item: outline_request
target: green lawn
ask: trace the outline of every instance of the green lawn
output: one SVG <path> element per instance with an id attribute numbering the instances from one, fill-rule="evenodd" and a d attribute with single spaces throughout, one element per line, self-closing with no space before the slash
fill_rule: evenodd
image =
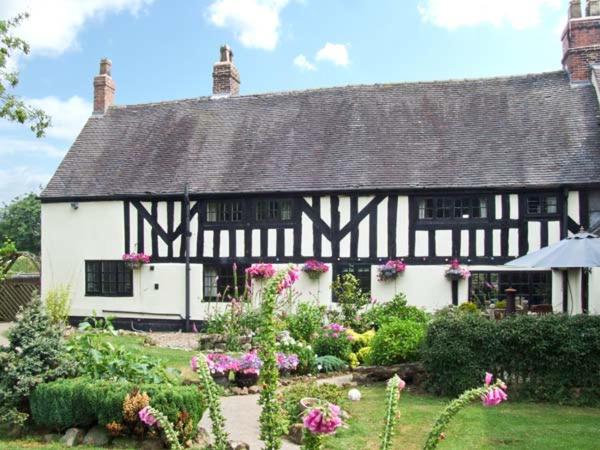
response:
<path id="1" fill-rule="evenodd" d="M 600 449 L 600 409 L 568 407 L 553 405 L 526 403 L 513 403 L 509 401 L 494 408 L 485 408 L 479 403 L 475 403 L 458 414 L 447 431 L 445 441 L 440 444 L 440 449 L 537 449 L 551 450 L 558 449 Z M 325 448 L 332 450 L 363 450 L 378 449 L 378 436 L 383 425 L 384 397 L 384 385 L 361 388 L 363 395 L 362 401 L 354 403 L 348 402 L 345 406 L 352 417 L 349 422 L 350 428 L 342 430 L 336 437 L 328 439 Z M 404 393 L 400 401 L 401 416 L 394 442 L 394 449 L 420 449 L 432 424 L 446 401 L 434 397 Z"/>

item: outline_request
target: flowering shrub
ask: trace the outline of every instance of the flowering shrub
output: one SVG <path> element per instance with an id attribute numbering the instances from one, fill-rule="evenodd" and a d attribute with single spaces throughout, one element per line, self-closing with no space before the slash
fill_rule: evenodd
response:
<path id="1" fill-rule="evenodd" d="M 352 336 L 346 333 L 346 328 L 342 325 L 337 323 L 333 323 L 323 327 L 321 332 L 314 343 L 314 349 L 318 356 L 332 355 L 347 361 L 352 349 Z"/>
<path id="2" fill-rule="evenodd" d="M 406 264 L 401 260 L 388 260 L 385 264 L 378 267 L 378 280 L 383 282 L 388 281 L 395 279 L 399 273 L 403 273 L 406 269 Z"/>
<path id="3" fill-rule="evenodd" d="M 446 270 L 445 275 L 448 278 L 452 280 L 464 279 L 464 280 L 468 279 L 471 275 L 470 271 L 460 266 L 458 259 L 453 259 L 451 262 L 451 266 Z"/>
<path id="4" fill-rule="evenodd" d="M 315 260 L 308 260 L 304 265 L 302 269 L 311 279 L 317 279 L 323 274 L 329 272 L 329 266 L 321 261 Z"/>
<path id="5" fill-rule="evenodd" d="M 127 254 L 123 254 L 122 259 L 123 261 L 128 262 L 135 263 L 146 264 L 150 262 L 151 258 L 150 256 L 144 253 L 125 253 Z"/>
<path id="6" fill-rule="evenodd" d="M 277 355 L 277 366 L 280 371 L 292 372 L 296 370 L 299 364 L 299 357 L 295 354 L 286 355 L 280 352 Z"/>
<path id="7" fill-rule="evenodd" d="M 277 348 L 279 351 L 289 355 L 296 355 L 298 359 L 298 364 L 294 372 L 301 375 L 309 374 L 313 374 L 317 372 L 317 360 L 316 355 L 311 346 L 301 342 L 297 342 L 291 338 L 288 340 L 279 342 Z"/>
<path id="8" fill-rule="evenodd" d="M 213 375 L 226 376 L 231 372 L 249 375 L 259 375 L 263 364 L 255 349 L 237 358 L 221 353 L 210 353 L 206 355 L 205 360 L 210 373 Z M 277 366 L 280 371 L 292 372 L 298 368 L 300 362 L 297 354 L 286 354 L 282 352 L 277 352 Z M 193 371 L 198 371 L 200 361 L 197 356 L 193 356 L 190 361 L 190 365 Z"/>
<path id="9" fill-rule="evenodd" d="M 232 357 L 228 355 L 216 353 L 211 353 L 206 356 L 206 362 L 211 373 L 211 374 L 222 375 L 227 375 L 231 371 L 235 372 L 239 370 L 239 361 Z"/>
<path id="10" fill-rule="evenodd" d="M 266 264 L 260 263 L 258 264 L 252 264 L 246 271 L 247 276 L 251 279 L 267 279 L 272 278 L 275 274 L 275 269 L 272 264 Z"/>
<path id="11" fill-rule="evenodd" d="M 297 311 L 293 314 L 289 314 L 285 319 L 287 329 L 293 338 L 305 342 L 311 342 L 321 329 L 325 312 L 325 306 L 319 306 L 307 303 L 300 303 L 297 308 Z"/>
<path id="12" fill-rule="evenodd" d="M 247 353 L 240 358 L 237 362 L 237 372 L 244 374 L 254 374 L 258 375 L 263 364 L 256 351 L 254 350 Z"/>
<path id="13" fill-rule="evenodd" d="M 280 294 L 285 290 L 290 288 L 299 278 L 299 271 L 296 266 L 290 266 L 287 272 L 283 277 L 278 285 L 277 289 L 277 293 Z"/>

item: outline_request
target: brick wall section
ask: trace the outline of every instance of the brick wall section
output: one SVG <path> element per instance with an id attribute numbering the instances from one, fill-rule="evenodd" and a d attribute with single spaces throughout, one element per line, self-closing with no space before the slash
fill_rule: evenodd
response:
<path id="1" fill-rule="evenodd" d="M 228 61 L 223 62 L 218 62 L 214 64 L 213 71 L 213 95 L 228 95 L 235 96 L 239 95 L 240 83 L 240 77 L 239 72 L 233 63 Z"/>
<path id="2" fill-rule="evenodd" d="M 570 75 L 572 81 L 588 81 L 590 76 L 590 64 L 600 63 L 600 17 L 596 16 L 570 20 L 562 36 L 563 48 L 563 65 Z"/>

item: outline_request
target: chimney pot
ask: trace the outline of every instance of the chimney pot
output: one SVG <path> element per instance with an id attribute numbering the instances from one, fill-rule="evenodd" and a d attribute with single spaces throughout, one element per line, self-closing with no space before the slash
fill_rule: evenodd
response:
<path id="1" fill-rule="evenodd" d="M 572 0 L 570 1 L 569 12 L 569 19 L 580 18 L 582 17 L 581 0 Z"/>
<path id="2" fill-rule="evenodd" d="M 114 98 L 116 87 L 115 83 L 111 76 L 112 61 L 104 57 L 100 62 L 100 66 L 99 75 L 95 76 L 93 84 L 94 88 L 94 114 L 104 114 L 114 102 Z"/>
<path id="3" fill-rule="evenodd" d="M 233 53 L 231 49 L 228 45 L 223 45 L 220 49 L 220 60 L 213 65 L 213 95 L 218 97 L 239 96 L 240 78 L 239 72 L 233 62 Z"/>
<path id="4" fill-rule="evenodd" d="M 600 0 L 589 0 L 587 1 L 586 10 L 586 16 L 591 17 L 600 15 Z"/>

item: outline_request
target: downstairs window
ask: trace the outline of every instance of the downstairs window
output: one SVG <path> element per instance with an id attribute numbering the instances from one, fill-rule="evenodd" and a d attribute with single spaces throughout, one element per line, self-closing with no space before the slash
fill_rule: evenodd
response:
<path id="1" fill-rule="evenodd" d="M 516 289 L 516 297 L 528 301 L 530 305 L 547 304 L 551 304 L 552 300 L 552 275 L 551 271 L 505 271 L 501 272 L 472 272 L 470 279 L 470 285 L 469 298 L 478 303 L 482 304 L 486 301 L 506 300 L 506 289 L 511 288 Z"/>
<path id="2" fill-rule="evenodd" d="M 86 296 L 127 297 L 133 296 L 133 274 L 132 269 L 128 267 L 124 261 L 85 261 L 85 276 Z"/>
<path id="3" fill-rule="evenodd" d="M 233 263 L 227 264 L 205 265 L 203 273 L 203 298 L 205 302 L 223 302 L 230 301 L 232 297 L 235 297 L 235 289 L 236 285 L 240 296 L 244 291 L 245 273 L 246 266 L 237 265 L 237 280 L 234 276 Z"/>
<path id="4" fill-rule="evenodd" d="M 334 282 L 340 276 L 349 273 L 353 274 L 357 278 L 361 290 L 365 293 L 370 293 L 371 289 L 371 265 L 363 263 L 350 263 L 346 264 L 338 264 L 334 265 L 334 271 L 333 276 Z M 337 301 L 334 296 L 333 301 Z"/>

